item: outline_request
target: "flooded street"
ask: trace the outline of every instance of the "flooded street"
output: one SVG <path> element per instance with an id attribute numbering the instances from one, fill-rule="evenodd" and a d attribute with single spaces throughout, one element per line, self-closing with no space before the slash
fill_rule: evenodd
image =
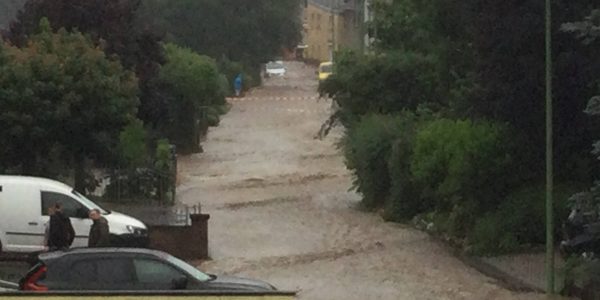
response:
<path id="1" fill-rule="evenodd" d="M 286 77 L 267 79 L 265 85 L 232 102 L 232 109 L 223 119 L 219 127 L 212 128 L 203 144 L 204 152 L 179 159 L 181 183 L 178 193 L 181 202 L 192 205 L 201 202 L 203 212 L 211 215 L 209 222 L 209 243 L 211 260 L 199 266 L 205 271 L 263 279 L 284 290 L 299 290 L 299 299 L 545 299 L 543 295 L 514 293 L 501 287 L 493 280 L 466 266 L 426 234 L 399 224 L 385 223 L 375 214 L 362 212 L 356 208 L 360 197 L 349 190 L 352 179 L 335 144 L 341 135 L 339 127 L 323 140 L 313 139 L 322 123 L 328 118 L 331 102 L 318 98 L 314 69 L 299 63 L 286 63 L 288 70 Z"/>

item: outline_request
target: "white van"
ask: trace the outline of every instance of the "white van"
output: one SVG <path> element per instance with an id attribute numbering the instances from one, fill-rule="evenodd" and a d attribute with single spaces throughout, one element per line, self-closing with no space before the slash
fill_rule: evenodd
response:
<path id="1" fill-rule="evenodd" d="M 0 252 L 22 252 L 26 253 L 43 250 L 45 224 L 49 221 L 48 208 L 59 202 L 63 204 L 63 213 L 70 218 L 76 234 L 72 247 L 87 247 L 90 227 L 93 223 L 88 217 L 88 210 L 95 208 L 99 209 L 108 222 L 112 240 L 119 246 L 146 246 L 148 241 L 147 228 L 143 223 L 136 219 L 120 213 L 110 211 L 102 208 L 67 185 L 53 180 L 41 178 L 21 176 L 0 176 Z"/>

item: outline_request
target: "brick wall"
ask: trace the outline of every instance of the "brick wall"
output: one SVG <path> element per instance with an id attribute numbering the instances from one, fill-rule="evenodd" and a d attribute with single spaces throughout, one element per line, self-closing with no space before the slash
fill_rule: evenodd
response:
<path id="1" fill-rule="evenodd" d="M 192 226 L 149 226 L 150 248 L 163 251 L 182 259 L 204 259 L 208 257 L 208 219 L 211 217 L 207 214 L 195 214 L 190 215 Z"/>

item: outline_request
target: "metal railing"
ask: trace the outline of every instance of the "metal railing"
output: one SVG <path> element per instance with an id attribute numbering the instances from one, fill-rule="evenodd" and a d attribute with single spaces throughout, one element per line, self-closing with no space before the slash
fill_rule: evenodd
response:
<path id="1" fill-rule="evenodd" d="M 140 204 L 114 203 L 108 203 L 104 205 L 109 209 L 125 213 L 139 220 L 148 225 L 159 225 L 182 226 L 191 225 L 191 220 L 190 215 L 201 213 L 201 204 L 189 205 L 177 204 L 173 206 L 149 206 Z"/>

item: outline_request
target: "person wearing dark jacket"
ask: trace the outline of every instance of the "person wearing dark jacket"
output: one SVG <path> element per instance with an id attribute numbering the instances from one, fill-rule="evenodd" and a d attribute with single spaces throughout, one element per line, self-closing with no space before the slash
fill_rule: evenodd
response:
<path id="1" fill-rule="evenodd" d="M 71 223 L 69 217 L 65 216 L 62 211 L 62 204 L 57 202 L 54 206 L 54 213 L 50 217 L 47 242 L 47 246 L 50 251 L 61 250 L 65 250 L 69 248 L 72 244 L 75 237 L 75 232 Z"/>
<path id="2" fill-rule="evenodd" d="M 89 213 L 90 220 L 92 218 L 93 223 L 90 229 L 88 247 L 110 247 L 110 241 L 109 228 L 108 221 L 103 217 L 98 209 L 92 209 Z"/>

